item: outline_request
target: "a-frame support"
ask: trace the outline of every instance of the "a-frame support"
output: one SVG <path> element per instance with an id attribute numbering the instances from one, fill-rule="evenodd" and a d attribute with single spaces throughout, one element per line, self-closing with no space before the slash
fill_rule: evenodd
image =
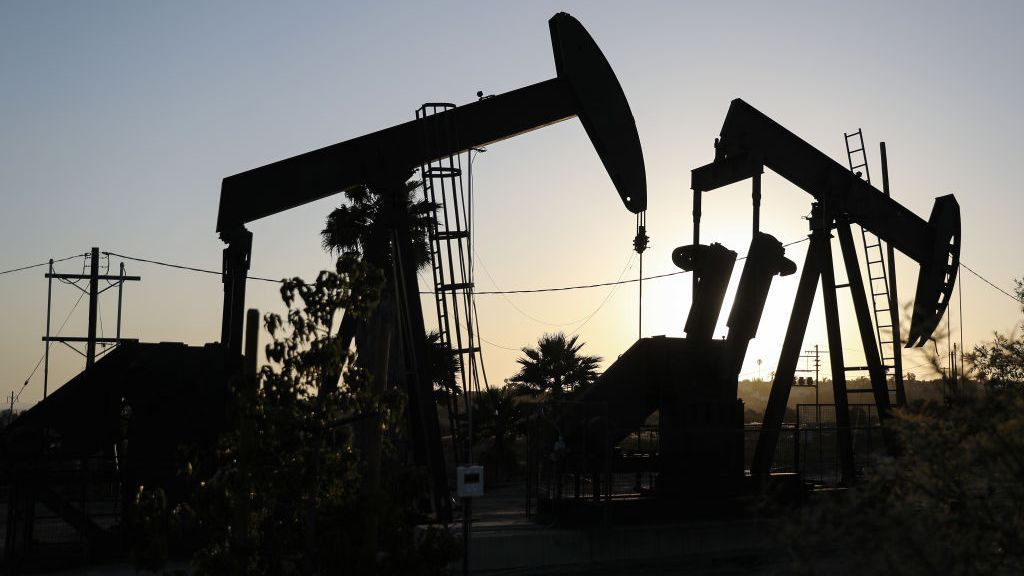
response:
<path id="1" fill-rule="evenodd" d="M 836 227 L 858 325 L 871 379 L 872 388 L 881 421 L 889 417 L 889 397 L 878 349 L 872 331 L 867 301 L 848 222 L 838 222 L 815 203 L 812 207 L 810 241 L 793 308 L 751 466 L 751 474 L 769 474 L 777 444 L 817 285 L 821 281 L 829 344 L 836 418 L 838 450 L 843 481 L 852 480 L 855 474 L 842 341 L 840 328 L 830 230 Z"/>

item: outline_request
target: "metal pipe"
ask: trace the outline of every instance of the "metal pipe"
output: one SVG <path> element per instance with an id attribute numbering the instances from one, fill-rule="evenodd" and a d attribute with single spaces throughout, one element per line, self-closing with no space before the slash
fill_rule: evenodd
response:
<path id="1" fill-rule="evenodd" d="M 753 233 L 755 236 L 759 231 L 759 220 L 761 201 L 761 173 L 757 173 L 753 175 L 752 182 L 753 221 L 752 223 Z"/>
<path id="2" fill-rule="evenodd" d="M 895 250 L 891 243 L 886 242 L 887 259 L 890 319 L 892 326 L 894 384 L 896 391 L 896 405 L 901 407 L 906 405 L 906 396 L 903 377 L 902 348 L 895 261 Z M 891 197 L 890 193 L 886 146 L 885 142 L 880 142 L 880 150 L 883 191 L 886 197 Z"/>
<path id="3" fill-rule="evenodd" d="M 97 309 L 98 301 L 98 269 L 99 251 L 96 246 L 91 249 L 91 261 L 89 284 L 89 313 L 88 328 L 86 348 L 86 367 L 89 368 L 95 364 L 96 349 Z"/>
<path id="4" fill-rule="evenodd" d="M 120 344 L 121 329 L 123 294 L 123 288 L 125 267 L 122 261 L 119 266 L 118 289 L 117 325 L 116 326 L 116 339 Z"/>
<path id="5" fill-rule="evenodd" d="M 44 383 L 43 398 L 47 398 L 48 388 L 48 374 L 49 358 L 51 318 L 52 289 L 53 269 L 54 259 L 49 260 L 48 288 L 47 301 L 46 334 L 44 358 Z"/>
<path id="6" fill-rule="evenodd" d="M 837 437 L 841 476 L 844 481 L 852 481 L 855 474 L 853 458 L 853 452 L 843 354 L 830 237 L 826 228 L 820 256 L 822 260 L 821 281 L 829 345 L 836 419 Z M 825 222 L 831 222 L 831 218 L 825 217 Z"/>

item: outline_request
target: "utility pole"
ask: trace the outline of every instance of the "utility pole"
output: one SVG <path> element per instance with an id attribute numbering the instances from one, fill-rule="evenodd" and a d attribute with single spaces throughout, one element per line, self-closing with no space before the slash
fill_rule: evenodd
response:
<path id="1" fill-rule="evenodd" d="M 816 415 L 820 408 L 819 381 L 820 371 L 820 356 L 819 345 L 816 344 L 813 350 L 808 350 L 799 357 L 809 360 L 813 359 L 814 363 L 813 368 L 797 369 L 793 372 L 814 372 L 814 378 L 813 384 L 809 383 L 802 383 L 798 382 L 793 384 L 793 386 L 800 387 L 808 387 L 813 386 L 815 390 L 815 397 Z"/>
<path id="2" fill-rule="evenodd" d="M 51 259 L 49 270 L 45 276 L 48 280 L 48 297 L 46 334 L 42 339 L 46 344 L 44 376 L 44 399 L 48 391 L 48 363 L 50 342 L 61 342 L 85 357 L 87 369 L 93 366 L 97 357 L 96 344 L 110 344 L 117 345 L 123 342 L 137 342 L 137 339 L 125 339 L 120 336 L 121 329 L 122 289 L 125 281 L 138 281 L 142 279 L 138 276 L 125 276 L 123 262 L 118 275 L 100 274 L 99 267 L 100 250 L 94 246 L 90 253 L 90 266 L 88 274 L 56 274 L 53 270 L 53 263 Z M 68 282 L 89 296 L 89 310 L 87 336 L 83 337 L 59 336 L 50 336 L 50 323 L 52 295 L 52 278 L 72 281 Z M 116 338 L 96 337 L 98 319 L 99 294 L 115 286 L 118 288 L 118 300 Z M 87 349 L 83 353 L 71 343 L 85 343 Z M 83 288 L 77 283 L 82 280 L 88 280 L 88 288 Z M 108 282 L 107 286 L 100 288 L 100 281 Z"/>
<path id="3" fill-rule="evenodd" d="M 816 343 L 814 350 L 815 366 L 815 392 L 816 406 L 820 405 L 819 396 L 819 374 L 820 364 L 819 347 Z"/>

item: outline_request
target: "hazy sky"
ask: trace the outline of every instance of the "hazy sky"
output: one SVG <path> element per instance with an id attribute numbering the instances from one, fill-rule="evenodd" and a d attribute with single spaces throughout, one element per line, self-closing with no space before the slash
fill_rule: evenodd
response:
<path id="1" fill-rule="evenodd" d="M 86 252 L 92 245 L 117 253 L 219 270 L 222 246 L 214 231 L 220 183 L 229 175 L 408 120 L 423 101 L 472 102 L 477 90 L 498 94 L 555 76 L 546 20 L 560 9 L 579 17 L 603 50 L 628 94 L 648 163 L 650 249 L 645 256 L 644 275 L 675 271 L 668 255 L 691 238 L 689 171 L 712 160 L 712 147 L 731 99 L 741 97 L 835 159 L 845 162 L 843 134 L 863 127 L 877 180 L 879 139 L 887 142 L 893 195 L 926 220 L 935 197 L 955 192 L 963 213 L 963 261 L 1003 288 L 1024 273 L 1018 230 L 1024 209 L 1017 171 L 1020 134 L 1024 133 L 1024 55 L 1018 35 L 1024 5 L 1017 2 L 962 3 L 906 2 L 613 3 L 591 2 L 442 3 L 82 2 L 0 2 L 0 270 Z M 491 146 L 475 163 L 478 290 L 544 287 L 616 280 L 629 259 L 635 218 L 623 208 L 579 122 L 570 121 Z M 478 297 L 486 363 L 493 383 L 512 375 L 517 350 L 547 331 L 578 329 L 589 350 L 610 362 L 637 338 L 637 291 L 635 285 L 534 295 Z M 126 261 L 128 271 L 144 278 L 126 288 L 123 333 L 147 341 L 211 342 L 219 339 L 220 278 Z M 41 355 L 47 302 L 43 268 L 0 276 L 0 395 L 19 389 Z M 320 248 L 319 232 L 337 197 L 252 223 L 253 275 L 311 277 L 332 261 Z M 749 183 L 705 195 L 702 237 L 745 254 L 750 237 Z M 964 341 L 971 344 L 1021 319 L 1015 303 L 968 274 L 963 283 Z M 786 242 L 805 237 L 810 196 L 773 174 L 765 175 L 762 229 Z M 765 375 L 774 368 L 797 280 L 797 275 L 775 281 L 757 339 L 751 344 L 743 376 Z M 689 302 L 688 275 L 644 283 L 644 335 L 680 335 Z M 81 357 L 58 345 L 51 352 L 51 390 L 82 368 Z M 265 311 L 281 309 L 274 284 L 251 282 L 247 304 Z M 54 285 L 53 323 L 55 332 L 79 297 L 72 287 Z M 901 301 L 911 300 L 918 267 L 899 258 Z M 821 312 L 817 306 L 805 344 L 827 346 Z M 104 333 L 114 332 L 116 299 L 109 292 L 101 302 Z M 65 335 L 85 335 L 84 299 L 63 329 Z M 41 367 L 21 396 L 22 406 L 37 401 L 43 392 Z M 854 324 L 843 330 L 849 363 L 861 362 Z M 806 243 L 789 248 L 790 257 L 801 264 Z M 80 258 L 58 266 L 59 271 L 82 271 Z M 904 361 L 909 369 L 925 360 L 914 354 Z M 635 258 L 624 277 L 638 275 Z M 959 340 L 959 318 L 950 325 Z"/>

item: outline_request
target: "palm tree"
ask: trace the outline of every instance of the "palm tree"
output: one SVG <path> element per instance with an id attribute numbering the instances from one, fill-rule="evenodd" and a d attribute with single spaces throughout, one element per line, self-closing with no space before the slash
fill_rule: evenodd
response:
<path id="1" fill-rule="evenodd" d="M 345 190 L 344 195 L 349 202 L 332 211 L 321 234 L 323 247 L 331 253 L 356 253 L 364 262 L 375 265 L 390 277 L 392 265 L 391 231 L 401 226 L 409 228 L 413 246 L 413 257 L 418 269 L 431 260 L 428 233 L 438 205 L 417 197 L 416 192 L 420 185 L 419 181 L 408 181 L 402 192 L 405 197 L 398 200 L 405 203 L 406 210 L 396 210 L 391 197 L 365 184 Z"/>
<path id="2" fill-rule="evenodd" d="M 585 343 L 578 342 L 578 336 L 567 337 L 563 332 L 542 335 L 535 348 L 523 347 L 522 351 L 524 355 L 517 359 L 521 370 L 506 382 L 524 393 L 534 396 L 547 393 L 553 398 L 558 398 L 586 387 L 597 379 L 597 369 L 602 359 L 598 356 L 583 355 L 578 353 Z"/>
<path id="3" fill-rule="evenodd" d="M 394 315 L 394 302 L 393 232 L 398 226 L 408 227 L 412 241 L 412 256 L 418 270 L 430 261 L 429 231 L 437 206 L 429 201 L 417 199 L 416 192 L 420 184 L 417 180 L 405 183 L 399 202 L 404 202 L 404 209 L 397 209 L 391 196 L 367 185 L 356 186 L 343 192 L 347 202 L 331 212 L 321 233 L 323 247 L 332 254 L 355 257 L 379 271 L 385 277 L 380 300 L 392 304 L 373 311 Z M 345 349 L 359 333 L 363 335 L 357 339 L 357 347 L 371 337 L 370 318 L 357 319 L 354 315 L 345 313 L 338 331 Z"/>
<path id="4" fill-rule="evenodd" d="M 339 326 L 339 336 L 343 349 L 348 349 L 354 338 L 358 352 L 357 363 L 368 369 L 371 376 L 369 388 L 372 394 L 383 394 L 389 380 L 399 377 L 390 368 L 393 358 L 398 357 L 392 344 L 396 339 L 397 309 L 394 268 L 394 231 L 399 228 L 408 229 L 412 245 L 412 259 L 418 269 L 430 261 L 429 232 L 437 205 L 415 197 L 420 182 L 407 182 L 397 198 L 389 193 L 367 185 L 356 186 L 345 191 L 346 203 L 331 212 L 321 233 L 323 248 L 341 257 L 358 258 L 361 262 L 379 271 L 384 280 L 378 305 L 368 312 L 358 317 L 346 310 Z M 381 481 L 382 433 L 380 417 L 376 416 L 357 423 L 356 430 L 366 456 L 367 465 L 364 497 L 368 497 Z M 378 517 L 369 513 L 365 519 L 364 545 L 372 552 L 376 548 Z M 327 375 L 321 391 L 330 390 L 340 377 L 340 373 Z M 444 371 L 435 371 L 435 383 L 448 384 L 447 373 L 449 366 L 444 366 Z M 444 363 L 443 360 L 431 359 L 432 364 Z"/>

